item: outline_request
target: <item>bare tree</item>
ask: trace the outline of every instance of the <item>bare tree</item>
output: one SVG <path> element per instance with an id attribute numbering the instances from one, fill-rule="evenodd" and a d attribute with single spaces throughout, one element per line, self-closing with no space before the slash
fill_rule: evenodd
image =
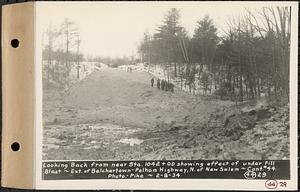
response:
<path id="1" fill-rule="evenodd" d="M 77 34 L 77 38 L 75 44 L 76 42 L 77 48 L 76 55 L 77 57 L 76 56 L 77 68 L 77 79 L 80 79 L 80 44 L 81 42 L 79 34 Z"/>
<path id="2" fill-rule="evenodd" d="M 79 34 L 78 29 L 75 23 L 67 18 L 63 21 L 63 22 L 61 26 L 61 32 L 63 36 L 64 34 L 65 44 L 65 59 L 64 57 L 65 63 L 65 74 L 66 78 L 68 78 L 72 65 L 71 67 L 70 51 L 75 43 Z"/>

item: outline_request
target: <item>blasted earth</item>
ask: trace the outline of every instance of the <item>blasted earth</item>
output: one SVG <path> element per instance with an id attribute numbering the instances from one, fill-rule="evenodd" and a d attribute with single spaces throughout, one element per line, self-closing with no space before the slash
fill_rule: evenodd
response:
<path id="1" fill-rule="evenodd" d="M 65 92 L 61 93 L 56 91 L 44 91 L 43 98 L 44 129 L 43 152 L 43 159 L 49 160 L 171 160 L 224 159 L 228 160 L 239 159 L 289 159 L 289 110 L 287 105 L 273 106 L 271 102 L 245 102 L 237 105 L 233 102 L 221 100 L 216 98 L 193 95 L 176 88 L 174 93 L 160 90 L 150 86 L 150 79 L 154 76 L 146 71 L 135 70 L 130 72 L 116 68 L 107 68 L 100 70 L 96 70 L 74 85 Z"/>

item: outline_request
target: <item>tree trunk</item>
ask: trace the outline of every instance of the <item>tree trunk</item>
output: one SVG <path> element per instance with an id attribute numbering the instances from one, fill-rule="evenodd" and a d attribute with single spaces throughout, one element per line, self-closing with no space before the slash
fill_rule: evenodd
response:
<path id="1" fill-rule="evenodd" d="M 177 64 L 178 63 L 174 62 L 174 73 L 175 79 L 177 76 Z"/>
<path id="2" fill-rule="evenodd" d="M 239 101 L 242 102 L 243 100 L 243 84 L 242 80 L 243 80 L 242 76 L 240 73 L 239 80 Z"/>

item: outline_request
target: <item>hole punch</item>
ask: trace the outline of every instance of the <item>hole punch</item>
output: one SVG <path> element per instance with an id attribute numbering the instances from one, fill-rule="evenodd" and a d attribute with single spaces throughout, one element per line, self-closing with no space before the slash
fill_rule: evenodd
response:
<path id="1" fill-rule="evenodd" d="M 11 45 L 14 49 L 15 48 L 19 47 L 19 40 L 18 39 L 15 39 L 11 40 Z"/>
<path id="2" fill-rule="evenodd" d="M 20 147 L 20 144 L 18 142 L 14 142 L 13 144 L 12 142 L 11 149 L 14 151 L 19 151 Z"/>

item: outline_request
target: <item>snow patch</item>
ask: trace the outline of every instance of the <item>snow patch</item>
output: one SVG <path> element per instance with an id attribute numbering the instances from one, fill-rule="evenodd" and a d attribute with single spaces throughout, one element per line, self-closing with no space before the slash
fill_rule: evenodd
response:
<path id="1" fill-rule="evenodd" d="M 126 138 L 119 140 L 119 142 L 125 144 L 129 144 L 130 146 L 139 145 L 144 142 L 143 140 L 136 138 Z"/>

